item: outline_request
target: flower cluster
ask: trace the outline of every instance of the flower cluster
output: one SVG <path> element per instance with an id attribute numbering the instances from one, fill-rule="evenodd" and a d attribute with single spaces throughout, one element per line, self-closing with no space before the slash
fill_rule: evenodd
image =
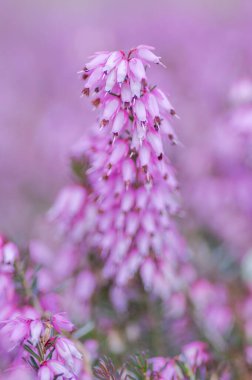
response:
<path id="1" fill-rule="evenodd" d="M 117 371 L 113 363 L 110 359 L 106 358 L 101 359 L 97 367 L 95 367 L 95 379 L 99 380 L 116 379 L 121 380 L 134 379 L 138 380 L 142 379 L 151 380 L 157 379 L 164 380 L 179 380 L 204 378 L 205 379 L 211 376 L 218 378 L 220 374 L 211 367 L 212 359 L 206 343 L 196 341 L 188 344 L 182 348 L 181 354 L 178 355 L 172 358 L 158 357 L 147 359 L 145 353 L 131 356 L 128 361 L 124 364 L 120 370 Z"/>
<path id="2" fill-rule="evenodd" d="M 52 242 L 35 239 L 30 242 L 30 254 L 33 264 L 40 268 L 36 275 L 36 288 L 39 295 L 40 302 L 43 308 L 52 312 L 58 312 L 62 310 L 66 310 L 70 317 L 73 317 L 75 322 L 82 324 L 90 320 L 91 306 L 92 298 L 99 285 L 99 268 L 92 268 L 88 260 L 87 254 L 83 256 L 83 252 L 86 252 L 86 248 L 75 247 L 67 245 L 59 245 Z"/>
<path id="3" fill-rule="evenodd" d="M 74 325 L 69 321 L 64 312 L 52 313 L 43 307 L 43 303 L 37 297 L 37 290 L 30 288 L 30 275 L 29 270 L 25 273 L 20 253 L 16 245 L 8 241 L 1 236 L 0 241 L 0 277 L 1 281 L 0 294 L 1 311 L 0 316 L 0 342 L 1 366 L 7 377 L 14 378 L 18 372 L 23 373 L 23 377 L 30 379 L 51 380 L 57 377 L 64 379 L 83 379 L 87 380 L 91 378 L 88 366 L 84 365 L 82 352 L 84 352 L 84 346 L 80 343 L 74 341 L 71 335 L 74 329 Z"/>
<path id="4" fill-rule="evenodd" d="M 207 345 L 202 342 L 192 342 L 183 347 L 182 351 L 180 355 L 172 359 L 160 357 L 150 359 L 149 362 L 151 363 L 152 367 L 151 373 L 149 374 L 150 378 L 156 378 L 162 380 L 182 380 L 186 378 L 194 378 L 195 375 L 198 374 L 202 376 L 206 374 L 206 366 L 210 361 L 210 356 Z"/>
<path id="5" fill-rule="evenodd" d="M 25 361 L 29 365 L 38 373 L 38 380 L 51 379 L 57 376 L 61 376 L 65 379 L 71 379 L 75 378 L 80 367 L 78 360 L 82 359 L 82 356 L 75 346 L 72 341 L 61 335 L 61 331 L 72 331 L 74 326 L 66 317 L 63 313 L 54 315 L 49 318 L 40 318 L 32 319 L 19 316 L 6 321 L 1 322 L 1 337 L 9 347 L 9 351 L 19 347 L 19 354 Z"/>
<path id="6" fill-rule="evenodd" d="M 188 167 L 192 169 L 191 179 L 187 178 L 186 191 L 191 206 L 200 222 L 220 239 L 224 240 L 235 254 L 242 256 L 250 248 L 252 243 L 250 231 L 252 206 L 250 197 L 252 186 L 251 174 L 252 162 L 251 154 L 252 140 L 252 83 L 250 79 L 243 79 L 234 84 L 226 101 L 229 100 L 229 107 L 216 121 L 212 122 L 211 129 L 206 131 L 207 141 L 204 151 L 204 159 L 192 168 L 192 164 L 195 160 L 195 155 L 203 148 L 198 146 L 194 147 L 189 154 L 188 161 L 192 160 Z M 199 206 L 207 196 L 208 200 L 203 208 Z"/>
<path id="7" fill-rule="evenodd" d="M 168 99 L 161 90 L 148 84 L 146 70 L 150 63 L 161 63 L 160 58 L 155 55 L 150 47 L 141 45 L 133 49 L 127 54 L 121 51 L 97 53 L 85 66 L 82 73 L 85 81 L 84 94 L 90 96 L 93 104 L 99 111 L 98 126 L 94 132 L 87 136 L 74 147 L 72 155 L 74 160 L 82 164 L 86 162 L 89 167 L 86 174 L 86 189 L 81 185 L 76 185 L 63 190 L 49 213 L 50 218 L 57 221 L 60 231 L 68 234 L 73 242 L 78 243 L 88 234 L 90 243 L 100 250 L 105 263 L 103 273 L 106 278 L 114 278 L 118 285 L 125 286 L 135 273 L 139 271 L 146 287 L 161 296 L 170 292 L 171 284 L 175 285 L 178 262 L 184 259 L 184 250 L 183 243 L 171 217 L 179 211 L 176 177 L 173 167 L 165 153 L 165 138 L 173 143 L 177 142 L 170 121 L 176 114 Z"/>

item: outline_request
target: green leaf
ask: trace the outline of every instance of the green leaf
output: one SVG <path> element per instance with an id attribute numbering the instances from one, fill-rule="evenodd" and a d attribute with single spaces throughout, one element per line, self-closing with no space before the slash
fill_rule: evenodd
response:
<path id="1" fill-rule="evenodd" d="M 39 367 L 34 358 L 32 357 L 34 356 L 30 356 L 30 362 L 31 366 L 35 368 L 37 371 L 39 368 Z"/>
<path id="2" fill-rule="evenodd" d="M 191 380 L 196 380 L 196 378 L 192 371 L 189 367 L 189 366 L 185 365 L 187 364 L 179 360 L 176 360 L 176 363 L 182 371 L 184 375 L 188 377 Z"/>
<path id="3" fill-rule="evenodd" d="M 26 351 L 27 351 L 34 357 L 39 361 L 40 361 L 40 358 L 28 345 L 24 344 L 24 347 Z"/>
<path id="4" fill-rule="evenodd" d="M 52 357 L 53 351 L 54 353 L 55 348 L 53 348 L 48 354 L 46 358 L 46 360 L 50 360 Z"/>

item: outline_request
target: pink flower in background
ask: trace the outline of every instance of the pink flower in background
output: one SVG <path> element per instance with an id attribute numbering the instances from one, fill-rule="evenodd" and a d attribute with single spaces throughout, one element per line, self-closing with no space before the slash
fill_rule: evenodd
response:
<path id="1" fill-rule="evenodd" d="M 78 342 L 78 349 L 71 335 L 75 328 L 73 323 L 67 318 L 66 312 L 53 313 L 50 308 L 44 308 L 43 295 L 34 282 L 34 270 L 22 262 L 18 248 L 12 243 L 1 237 L 0 242 L 0 277 L 1 281 L 0 292 L 0 303 L 1 307 L 0 320 L 0 353 L 1 359 L 0 368 L 6 370 L 6 378 L 12 379 L 19 371 L 24 370 L 24 378 L 30 379 L 53 379 L 57 375 L 63 375 L 65 379 L 92 379 L 89 377 L 88 358 L 84 363 L 82 354 L 79 349 L 84 351 L 84 345 Z M 45 246 L 34 241 L 31 245 L 33 252 L 33 257 L 39 259 L 47 252 Z M 47 295 L 54 296 L 52 289 Z M 44 257 L 44 266 L 48 259 Z M 63 334 L 68 334 L 67 339 Z M 32 368 L 33 372 L 28 371 Z"/>
<path id="2" fill-rule="evenodd" d="M 184 376 L 179 366 L 177 366 L 175 361 L 170 359 L 171 360 L 162 357 L 159 357 L 155 358 L 151 358 L 149 361 L 152 366 L 153 377 L 155 375 L 158 379 L 163 380 L 182 380 Z"/>
<path id="3" fill-rule="evenodd" d="M 55 360 L 49 360 L 43 365 L 42 365 L 38 372 L 38 379 L 41 380 L 50 380 L 54 378 L 56 376 L 63 376 L 64 379 L 73 379 L 74 377 L 72 373 L 66 369 L 64 365 L 60 362 Z"/>
<path id="4" fill-rule="evenodd" d="M 196 369 L 197 368 L 208 363 L 210 361 L 210 357 L 207 344 L 202 342 L 192 342 L 183 347 L 182 353 L 192 368 Z"/>
<path id="5" fill-rule="evenodd" d="M 205 370 L 205 366 L 210 362 L 210 357 L 207 345 L 202 342 L 193 342 L 183 347 L 182 352 L 179 356 L 172 359 L 160 357 L 153 358 L 149 360 L 150 364 L 152 365 L 152 369 L 151 373 L 154 378 L 165 380 L 181 380 L 185 379 L 185 369 L 187 376 L 194 376 L 198 370 Z"/>
<path id="6" fill-rule="evenodd" d="M 218 238 L 225 242 L 232 253 L 241 258 L 252 245 L 250 229 L 251 225 L 252 205 L 250 196 L 252 187 L 251 173 L 252 163 L 251 149 L 252 145 L 252 82 L 248 79 L 239 81 L 232 86 L 229 97 L 229 107 L 206 133 L 208 143 L 198 169 L 186 183 L 189 204 L 201 224 Z M 195 159 L 196 150 L 193 150 L 191 158 Z M 204 202 L 204 207 L 199 206 Z M 207 202 L 203 201 L 207 198 Z"/>
<path id="7" fill-rule="evenodd" d="M 57 354 L 59 358 L 67 363 L 68 367 L 73 369 L 74 365 L 74 358 L 80 359 L 83 357 L 82 356 L 71 341 L 65 338 L 59 337 L 56 341 L 55 347 Z"/>
<path id="8" fill-rule="evenodd" d="M 28 320 L 24 319 L 20 317 L 15 319 L 7 321 L 1 321 L 0 325 L 1 329 L 0 331 L 2 339 L 4 339 L 7 344 L 9 352 L 11 350 L 12 350 L 21 344 L 30 336 L 30 320 Z"/>
<path id="9" fill-rule="evenodd" d="M 17 247 L 14 243 L 5 241 L 5 240 L 0 234 L 0 266 L 1 272 L 11 272 L 13 271 L 13 267 L 16 260 L 19 256 L 19 252 Z"/>
<path id="10" fill-rule="evenodd" d="M 82 355 L 77 349 L 71 340 L 54 333 L 53 326 L 56 331 L 62 330 L 69 331 L 73 329 L 73 324 L 65 318 L 65 314 L 61 313 L 52 316 L 53 327 L 50 323 L 50 320 L 42 319 L 30 319 L 19 317 L 5 321 L 0 321 L 0 329 L 1 339 L 4 341 L 5 347 L 9 347 L 9 351 L 16 349 L 18 347 L 21 357 L 27 364 L 32 366 L 36 370 L 38 370 L 38 379 L 52 379 L 54 375 L 64 375 L 64 378 L 75 378 L 74 372 L 79 372 L 77 361 L 82 359 Z M 28 354 L 30 354 L 30 361 L 26 360 Z M 49 356 L 53 359 L 48 360 Z"/>

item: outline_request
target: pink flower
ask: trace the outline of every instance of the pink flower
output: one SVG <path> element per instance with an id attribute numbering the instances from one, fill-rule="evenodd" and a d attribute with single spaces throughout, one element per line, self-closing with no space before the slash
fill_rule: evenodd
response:
<path id="1" fill-rule="evenodd" d="M 74 365 L 74 358 L 81 359 L 82 357 L 81 353 L 77 350 L 74 344 L 68 339 L 62 337 L 58 337 L 56 341 L 55 347 L 58 357 L 66 363 L 68 367 L 72 369 L 73 371 Z"/>
<path id="2" fill-rule="evenodd" d="M 57 222 L 58 232 L 62 235 L 71 233 L 75 240 L 80 240 L 85 234 L 91 230 L 96 216 L 96 210 L 91 203 L 87 203 L 87 193 L 85 189 L 79 185 L 75 185 L 63 189 L 60 193 L 53 207 L 49 210 L 48 217 L 51 221 Z M 86 217 L 86 222 L 85 219 L 85 215 Z"/>
<path id="3" fill-rule="evenodd" d="M 91 298 L 95 291 L 97 284 L 96 278 L 92 272 L 87 270 L 83 270 L 78 276 L 76 279 L 75 292 L 77 297 L 82 301 L 87 301 Z"/>
<path id="4" fill-rule="evenodd" d="M 250 346 L 248 345 L 245 349 L 245 357 L 248 364 L 251 365 L 252 363 L 252 348 L 251 344 Z"/>
<path id="5" fill-rule="evenodd" d="M 30 320 L 24 319 L 20 317 L 18 317 L 15 319 L 1 322 L 0 324 L 2 340 L 3 339 L 5 340 L 8 347 L 9 351 L 12 350 L 22 343 L 23 341 L 29 337 L 30 333 Z M 2 329 L 1 327 L 2 324 Z"/>
<path id="6" fill-rule="evenodd" d="M 157 56 L 151 51 L 155 49 L 154 48 L 150 46 L 144 45 L 140 45 L 135 49 L 138 57 L 140 57 L 143 61 L 153 63 L 160 64 L 160 57 Z"/>
<path id="7" fill-rule="evenodd" d="M 181 370 L 180 368 L 176 363 L 176 361 L 168 358 L 158 357 L 154 358 L 150 358 L 149 363 L 150 363 L 152 368 L 151 373 L 154 379 L 156 378 L 162 380 L 182 380 L 184 379 L 184 375 Z"/>
<path id="8" fill-rule="evenodd" d="M 191 367 L 195 369 L 199 367 L 208 363 L 210 359 L 210 356 L 208 352 L 208 348 L 206 343 L 200 342 L 192 342 L 183 347 L 182 353 L 186 358 L 186 359 Z"/>
<path id="9" fill-rule="evenodd" d="M 4 245 L 2 249 L 3 259 L 4 263 L 9 265 L 13 265 L 15 260 L 18 258 L 19 254 L 19 252 L 17 246 L 11 242 L 9 242 Z"/>
<path id="10" fill-rule="evenodd" d="M 62 376 L 63 379 L 72 379 L 75 377 L 74 376 L 63 364 L 56 360 L 49 360 L 40 368 L 38 372 L 38 376 L 39 380 L 50 380 L 54 379 L 55 376 Z"/>
<path id="11" fill-rule="evenodd" d="M 72 331 L 74 330 L 74 326 L 67 318 L 67 316 L 65 312 L 61 312 L 63 313 L 58 313 L 53 315 L 52 318 L 52 324 L 56 331 L 61 332 L 62 330 L 65 331 Z"/>
<path id="12" fill-rule="evenodd" d="M 211 339 L 217 343 L 220 339 L 220 337 L 224 336 L 227 332 L 231 330 L 234 321 L 234 317 L 231 309 L 228 302 L 228 291 L 223 284 L 219 283 L 211 283 L 208 281 L 203 279 L 199 279 L 191 286 L 190 291 L 190 297 L 195 309 L 195 315 L 202 320 L 202 323 L 206 329 L 210 332 L 209 337 Z M 218 297 L 215 295 L 218 294 Z"/>
<path id="13" fill-rule="evenodd" d="M 30 329 L 31 339 L 30 339 L 33 345 L 36 346 L 38 342 L 43 329 L 43 323 L 39 320 L 35 320 L 30 323 Z"/>
<path id="14" fill-rule="evenodd" d="M 52 380 L 54 376 L 54 375 L 49 368 L 45 365 L 44 365 L 40 367 L 38 371 L 38 379 L 41 380 Z"/>
<path id="15" fill-rule="evenodd" d="M 14 270 L 14 264 L 17 259 L 19 256 L 19 251 L 17 247 L 14 243 L 10 242 L 6 242 L 3 237 L 0 236 L 0 269 L 4 272 L 13 272 Z"/>
<path id="16" fill-rule="evenodd" d="M 50 219 L 56 221 L 62 235 L 67 235 L 72 243 L 80 243 L 85 237 L 88 245 L 100 249 L 105 264 L 103 272 L 104 278 L 113 278 L 118 286 L 124 286 L 137 272 L 141 273 L 146 289 L 150 289 L 160 296 L 167 297 L 173 288 L 180 286 L 177 274 L 178 268 L 185 257 L 183 243 L 171 217 L 179 211 L 176 177 L 174 169 L 165 153 L 164 145 L 165 139 L 175 144 L 176 138 L 170 122 L 175 114 L 170 102 L 161 90 L 149 85 L 146 70 L 149 63 L 160 63 L 160 58 L 153 53 L 153 48 L 141 44 L 127 53 L 122 51 L 97 53 L 83 70 L 83 78 L 86 82 L 83 92 L 91 97 L 92 103 L 99 109 L 98 124 L 96 131 L 83 139 L 73 150 L 73 159 L 89 166 L 86 176 L 87 187 L 78 185 L 70 187 L 62 191 L 49 213 Z"/>

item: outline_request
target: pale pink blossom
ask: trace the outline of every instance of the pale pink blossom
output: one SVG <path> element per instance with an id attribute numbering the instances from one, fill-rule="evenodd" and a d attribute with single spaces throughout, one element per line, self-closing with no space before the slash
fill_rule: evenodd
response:
<path id="1" fill-rule="evenodd" d="M 50 360 L 46 362 L 47 369 L 48 368 L 50 371 L 50 373 L 52 377 L 61 375 L 63 378 L 64 379 L 74 379 L 74 375 L 60 362 L 55 360 Z"/>
<path id="2" fill-rule="evenodd" d="M 74 369 L 74 358 L 81 359 L 82 357 L 81 353 L 77 350 L 75 346 L 69 339 L 61 337 L 58 337 L 56 341 L 55 348 L 56 351 L 59 358 L 65 362 L 70 369 Z"/>
<path id="3" fill-rule="evenodd" d="M 43 323 L 39 320 L 33 320 L 32 322 L 31 320 L 30 327 L 31 337 L 31 341 L 34 346 L 36 346 L 38 342 L 42 332 L 43 328 Z"/>
<path id="4" fill-rule="evenodd" d="M 38 379 L 41 380 L 52 380 L 54 375 L 46 365 L 44 365 L 40 367 L 38 371 Z"/>
<path id="5" fill-rule="evenodd" d="M 61 332 L 62 330 L 65 331 L 73 331 L 75 327 L 74 326 L 72 322 L 71 323 L 67 317 L 67 315 L 65 312 L 61 312 L 61 313 L 54 314 L 52 317 L 52 324 L 56 331 Z"/>
<path id="6" fill-rule="evenodd" d="M 199 367 L 208 363 L 210 359 L 207 344 L 202 342 L 192 342 L 183 347 L 182 353 L 186 358 L 186 359 L 192 368 L 199 368 Z"/>
<path id="7" fill-rule="evenodd" d="M 30 320 L 24 319 L 20 317 L 17 317 L 17 318 L 6 321 L 1 321 L 0 324 L 0 329 L 1 327 L 0 333 L 2 337 L 2 339 L 5 339 L 9 351 L 13 350 L 15 348 L 19 345 L 23 343 L 23 341 L 29 337 L 30 335 Z"/>

